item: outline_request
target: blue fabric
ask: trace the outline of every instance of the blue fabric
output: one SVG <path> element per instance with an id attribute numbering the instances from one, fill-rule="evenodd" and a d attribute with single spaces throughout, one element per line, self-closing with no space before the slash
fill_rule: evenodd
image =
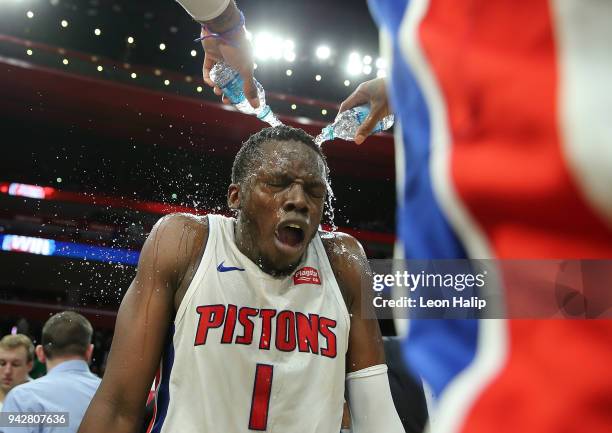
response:
<path id="1" fill-rule="evenodd" d="M 161 432 L 167 414 L 170 398 L 169 384 L 174 360 L 174 353 L 173 338 L 175 330 L 173 323 L 169 329 L 168 334 L 166 338 L 165 349 L 163 353 L 162 367 L 160 383 L 158 394 L 156 401 L 156 412 L 154 425 L 151 433 L 157 433 Z"/>
<path id="2" fill-rule="evenodd" d="M 16 428 L 0 427 L 0 433 L 50 433 L 55 432 L 60 433 L 76 433 L 86 410 L 101 381 L 101 379 L 89 371 L 88 363 L 81 360 L 73 360 L 63 362 L 52 369 L 45 376 L 13 388 L 8 394 L 1 412 L 69 412 L 69 427 L 20 427 Z"/>
<path id="3" fill-rule="evenodd" d="M 430 162 L 431 123 L 429 110 L 424 96 L 415 77 L 400 51 L 399 29 L 410 2 L 406 0 L 368 0 L 370 10 L 377 24 L 388 32 L 392 40 L 393 62 L 390 69 L 389 82 L 389 97 L 394 111 L 401 123 L 404 145 L 404 194 L 397 206 L 397 220 L 398 236 L 402 241 L 406 259 L 445 259 L 466 258 L 466 253 L 435 198 L 431 181 Z M 477 320 L 411 320 L 408 338 L 404 341 L 404 353 L 409 369 L 427 381 L 438 396 L 453 378 L 473 361 L 476 350 L 478 326 Z"/>

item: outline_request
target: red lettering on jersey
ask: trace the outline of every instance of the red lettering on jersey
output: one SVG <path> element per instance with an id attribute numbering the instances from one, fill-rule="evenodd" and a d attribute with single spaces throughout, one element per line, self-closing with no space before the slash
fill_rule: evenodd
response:
<path id="1" fill-rule="evenodd" d="M 332 358 L 335 358 L 337 353 L 336 342 L 336 336 L 330 328 L 335 328 L 337 324 L 335 320 L 329 319 L 322 316 L 319 321 L 319 329 L 321 333 L 325 338 L 327 342 L 326 348 L 321 348 L 321 355 Z"/>
<path id="2" fill-rule="evenodd" d="M 310 352 L 314 354 L 318 354 L 319 338 L 319 316 L 316 314 L 311 314 L 308 316 L 300 312 L 296 312 L 296 322 L 298 346 L 300 352 Z"/>
<path id="3" fill-rule="evenodd" d="M 199 306 L 195 309 L 200 316 L 198 323 L 195 341 L 195 346 L 206 344 L 207 335 L 210 328 L 219 328 L 223 322 L 225 310 L 225 305 L 209 305 L 207 306 Z"/>
<path id="4" fill-rule="evenodd" d="M 261 309 L 259 314 L 262 319 L 262 331 L 259 346 L 260 349 L 266 350 L 270 350 L 270 343 L 272 331 L 272 318 L 276 315 L 277 311 L 274 309 Z"/>
<path id="5" fill-rule="evenodd" d="M 231 344 L 233 338 L 236 321 L 237 311 L 237 305 L 229 304 L 227 308 L 227 312 L 225 318 L 224 328 L 221 341 L 222 344 Z"/>
<path id="6" fill-rule="evenodd" d="M 289 352 L 295 350 L 296 345 L 295 314 L 291 311 L 283 310 L 278 314 L 276 324 L 276 345 L 277 349 L 285 352 Z"/>
<path id="7" fill-rule="evenodd" d="M 258 310 L 254 308 L 248 307 L 242 307 L 239 311 L 238 315 L 239 323 L 244 327 L 244 332 L 242 336 L 237 337 L 235 342 L 238 344 L 243 344 L 248 345 L 252 343 L 254 326 L 253 322 L 250 318 L 258 315 Z"/>
<path id="8" fill-rule="evenodd" d="M 310 267 L 305 267 L 300 269 L 295 273 L 293 277 L 294 285 L 305 284 L 316 284 L 320 285 L 321 283 L 320 277 L 317 269 Z"/>

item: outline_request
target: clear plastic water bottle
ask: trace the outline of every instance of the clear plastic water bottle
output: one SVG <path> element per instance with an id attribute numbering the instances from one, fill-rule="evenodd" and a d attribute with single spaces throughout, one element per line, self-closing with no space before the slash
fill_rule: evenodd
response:
<path id="1" fill-rule="evenodd" d="M 226 98 L 241 112 L 246 114 L 255 115 L 261 120 L 273 126 L 277 126 L 282 124 L 274 114 L 265 100 L 265 91 L 259 82 L 255 80 L 260 104 L 258 108 L 253 108 L 245 96 L 243 89 L 244 82 L 239 73 L 224 62 L 219 62 L 214 65 L 210 72 L 210 78 L 223 92 Z"/>
<path id="2" fill-rule="evenodd" d="M 338 114 L 334 122 L 324 128 L 320 134 L 316 137 L 315 142 L 320 146 L 323 142 L 337 138 L 348 140 L 353 140 L 358 129 L 370 113 L 370 108 L 368 104 L 357 106 Z M 371 133 L 372 134 L 388 129 L 394 124 L 394 115 L 389 115 L 377 122 Z"/>

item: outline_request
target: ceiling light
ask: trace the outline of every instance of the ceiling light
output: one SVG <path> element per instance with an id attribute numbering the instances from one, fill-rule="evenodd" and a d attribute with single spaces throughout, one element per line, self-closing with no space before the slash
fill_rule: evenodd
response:
<path id="1" fill-rule="evenodd" d="M 325 45 L 322 45 L 316 48 L 316 55 L 319 59 L 324 60 L 329 58 L 331 53 L 331 51 L 329 47 Z"/>

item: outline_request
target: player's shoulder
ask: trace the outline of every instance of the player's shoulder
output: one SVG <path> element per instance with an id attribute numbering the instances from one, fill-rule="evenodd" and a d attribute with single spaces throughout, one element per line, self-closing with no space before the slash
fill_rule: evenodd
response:
<path id="1" fill-rule="evenodd" d="M 191 230 L 198 232 L 207 233 L 209 228 L 208 217 L 205 215 L 198 215 L 187 213 L 171 213 L 166 215 L 165 215 L 158 220 L 153 229 L 158 228 L 158 230 L 168 230 L 170 235 L 178 231 Z"/>
<path id="2" fill-rule="evenodd" d="M 363 283 L 368 278 L 370 271 L 366 256 L 363 248 L 357 239 L 347 233 L 335 232 L 321 232 L 321 239 L 329 260 L 335 277 L 341 290 L 348 308 L 350 310 L 354 300 L 359 297 L 359 293 Z"/>
<path id="3" fill-rule="evenodd" d="M 174 267 L 178 264 L 177 261 L 181 257 L 188 259 L 192 257 L 194 250 L 200 251 L 205 247 L 208 237 L 209 229 L 209 225 L 207 216 L 201 216 L 185 213 L 173 213 L 161 217 L 153 227 L 143 247 L 141 259 L 146 258 L 153 260 L 159 265 L 163 265 L 164 259 L 167 258 L 168 264 Z M 178 256 L 179 251 L 183 253 Z"/>
<path id="4" fill-rule="evenodd" d="M 336 231 L 330 232 L 325 231 L 321 233 L 321 240 L 332 265 L 334 264 L 341 265 L 361 265 L 365 261 L 367 261 L 365 253 L 362 246 L 356 238 L 349 234 Z"/>

